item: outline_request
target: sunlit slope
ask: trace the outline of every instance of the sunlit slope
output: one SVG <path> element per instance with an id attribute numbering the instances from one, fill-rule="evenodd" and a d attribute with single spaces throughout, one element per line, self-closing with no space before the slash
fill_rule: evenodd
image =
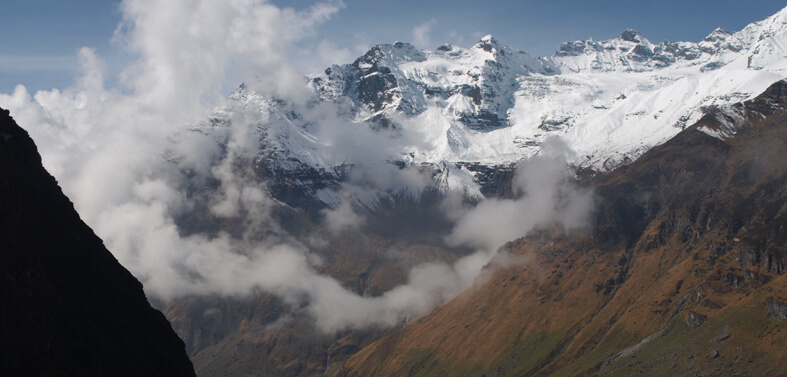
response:
<path id="1" fill-rule="evenodd" d="M 725 126 L 722 112 L 714 112 L 662 146 L 654 148 L 634 163 L 593 179 L 598 199 L 594 224 L 586 233 L 563 235 L 551 228 L 509 244 L 509 250 L 530 260 L 494 271 L 488 281 L 430 314 L 364 349 L 332 372 L 340 376 L 419 376 L 630 375 L 640 372 L 646 375 L 779 375 L 787 373 L 785 317 L 787 309 L 787 281 L 784 274 L 787 234 L 787 162 L 783 159 L 787 144 L 787 84 L 779 82 L 755 100 L 737 108 L 745 117 L 736 121 L 736 136 L 729 138 L 709 136 Z"/>

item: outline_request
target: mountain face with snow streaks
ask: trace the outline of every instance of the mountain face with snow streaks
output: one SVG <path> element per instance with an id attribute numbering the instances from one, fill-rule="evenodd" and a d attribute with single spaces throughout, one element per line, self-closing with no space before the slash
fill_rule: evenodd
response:
<path id="1" fill-rule="evenodd" d="M 654 147 L 635 162 L 589 179 L 598 194 L 591 232 L 570 234 L 546 228 L 507 244 L 513 253 L 528 257 L 528 261 L 495 269 L 491 277 L 456 299 L 359 351 L 345 362 L 333 375 L 343 377 L 366 376 L 689 376 L 710 375 L 783 376 L 787 370 L 784 354 L 787 289 L 785 270 L 787 211 L 787 164 L 783 158 L 787 136 L 787 81 L 778 82 L 753 100 L 736 106 L 736 119 L 717 109 L 661 146 Z"/>
<path id="2" fill-rule="evenodd" d="M 649 149 L 664 142 L 712 110 L 754 98 L 774 82 L 787 77 L 787 9 L 734 33 L 718 28 L 700 42 L 652 42 L 640 33 L 627 28 L 617 39 L 565 42 L 552 57 L 536 58 L 503 45 L 490 35 L 469 48 L 445 44 L 433 50 L 421 50 L 402 42 L 378 45 L 350 64 L 336 65 L 308 78 L 313 98 L 303 107 L 263 95 L 243 86 L 230 96 L 227 106 L 217 111 L 217 118 L 226 121 L 240 113 L 258 120 L 261 168 L 278 183 L 285 174 L 304 177 L 292 183 L 306 196 L 329 206 L 336 202 L 337 186 L 348 166 L 360 163 L 337 149 L 319 133 L 319 123 L 308 113 L 330 104 L 332 115 L 348 133 L 371 130 L 390 139 L 390 148 L 380 152 L 379 163 L 397 162 L 409 166 L 430 165 L 437 174 L 442 168 L 457 169 L 455 163 L 475 163 L 486 166 L 498 166 L 516 163 L 538 154 L 546 138 L 561 137 L 574 152 L 569 162 L 577 167 L 605 171 L 633 161 Z M 478 192 L 480 178 L 471 172 L 472 180 L 463 179 L 442 188 L 455 191 Z M 216 125 L 202 125 L 206 130 Z"/>

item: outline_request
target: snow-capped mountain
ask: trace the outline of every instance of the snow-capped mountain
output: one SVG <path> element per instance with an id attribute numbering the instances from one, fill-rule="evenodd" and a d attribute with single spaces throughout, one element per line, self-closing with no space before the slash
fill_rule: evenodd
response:
<path id="1" fill-rule="evenodd" d="M 350 64 L 333 66 L 307 79 L 315 97 L 309 105 L 334 104 L 347 132 L 370 129 L 389 138 L 391 149 L 380 152 L 380 161 L 363 160 L 367 164 L 391 162 L 431 167 L 438 172 L 453 169 L 452 182 L 441 182 L 442 188 L 478 194 L 476 174 L 460 163 L 476 163 L 483 166 L 510 164 L 536 155 L 547 137 L 560 136 L 575 153 L 569 160 L 573 165 L 604 171 L 633 160 L 652 147 L 666 141 L 710 111 L 753 98 L 774 82 L 787 77 L 787 9 L 733 34 L 718 28 L 700 42 L 663 42 L 655 44 L 634 30 L 626 30 L 617 38 L 604 41 L 587 40 L 563 43 L 553 57 L 536 58 L 500 44 L 493 36 L 486 36 L 469 49 L 447 44 L 432 50 L 420 50 L 404 42 L 376 46 Z M 265 97 L 243 87 L 231 95 L 229 105 L 218 111 L 213 123 L 227 122 L 241 111 L 256 119 L 262 148 L 259 156 L 270 176 L 295 182 L 306 194 L 334 206 L 337 200 L 336 189 L 322 179 L 333 176 L 338 182 L 346 171 L 342 166 L 360 163 L 334 147 L 334 141 L 322 138 L 316 116 L 303 114 L 309 110 Z"/>

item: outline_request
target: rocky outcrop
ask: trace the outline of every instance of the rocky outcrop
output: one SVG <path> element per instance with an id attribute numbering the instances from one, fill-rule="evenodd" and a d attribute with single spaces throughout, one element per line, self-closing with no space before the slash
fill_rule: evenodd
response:
<path id="1" fill-rule="evenodd" d="M 35 145 L 26 132 L 17 126 L 7 110 L 0 109 L 0 301 L 0 375 L 9 376 L 195 376 L 183 344 L 163 315 L 149 305 L 141 285 L 112 255 L 88 226 L 83 223 L 72 204 L 62 192 L 54 178 L 45 171 Z"/>
<path id="2" fill-rule="evenodd" d="M 769 299 L 771 300 L 766 301 L 766 310 L 769 316 L 775 319 L 780 321 L 787 320 L 787 304 L 778 301 L 774 299 Z"/>
<path id="3" fill-rule="evenodd" d="M 689 311 L 687 318 L 687 325 L 691 328 L 696 328 L 700 326 L 707 320 L 707 316 L 700 314 L 697 313 L 693 311 Z"/>

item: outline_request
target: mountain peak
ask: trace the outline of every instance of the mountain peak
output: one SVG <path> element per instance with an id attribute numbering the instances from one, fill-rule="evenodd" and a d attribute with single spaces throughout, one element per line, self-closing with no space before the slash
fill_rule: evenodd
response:
<path id="1" fill-rule="evenodd" d="M 411 44 L 397 41 L 392 44 L 379 44 L 374 46 L 362 56 L 358 58 L 351 64 L 357 67 L 376 64 L 385 60 L 398 61 L 422 61 L 424 58 L 420 50 Z"/>
<path id="2" fill-rule="evenodd" d="M 635 30 L 630 28 L 626 28 L 620 36 L 619 38 L 622 40 L 631 42 L 636 43 L 642 43 L 644 38 L 642 34 Z"/>
<path id="3" fill-rule="evenodd" d="M 732 34 L 726 30 L 720 27 L 718 27 L 706 37 L 702 41 L 709 42 L 713 42 L 728 39 L 726 38 L 732 35 Z"/>
<path id="4" fill-rule="evenodd" d="M 488 34 L 480 39 L 479 41 L 488 43 L 492 43 L 497 44 L 497 41 L 492 34 Z"/>
<path id="5" fill-rule="evenodd" d="M 499 43 L 496 38 L 495 38 L 490 34 L 481 38 L 474 46 L 474 48 L 478 48 L 488 52 L 490 52 L 494 49 L 499 49 Z"/>
<path id="6" fill-rule="evenodd" d="M 787 31 L 787 6 L 772 16 L 762 21 L 755 23 L 749 26 L 755 25 L 759 28 L 761 33 L 765 33 L 767 35 L 773 35 Z"/>

